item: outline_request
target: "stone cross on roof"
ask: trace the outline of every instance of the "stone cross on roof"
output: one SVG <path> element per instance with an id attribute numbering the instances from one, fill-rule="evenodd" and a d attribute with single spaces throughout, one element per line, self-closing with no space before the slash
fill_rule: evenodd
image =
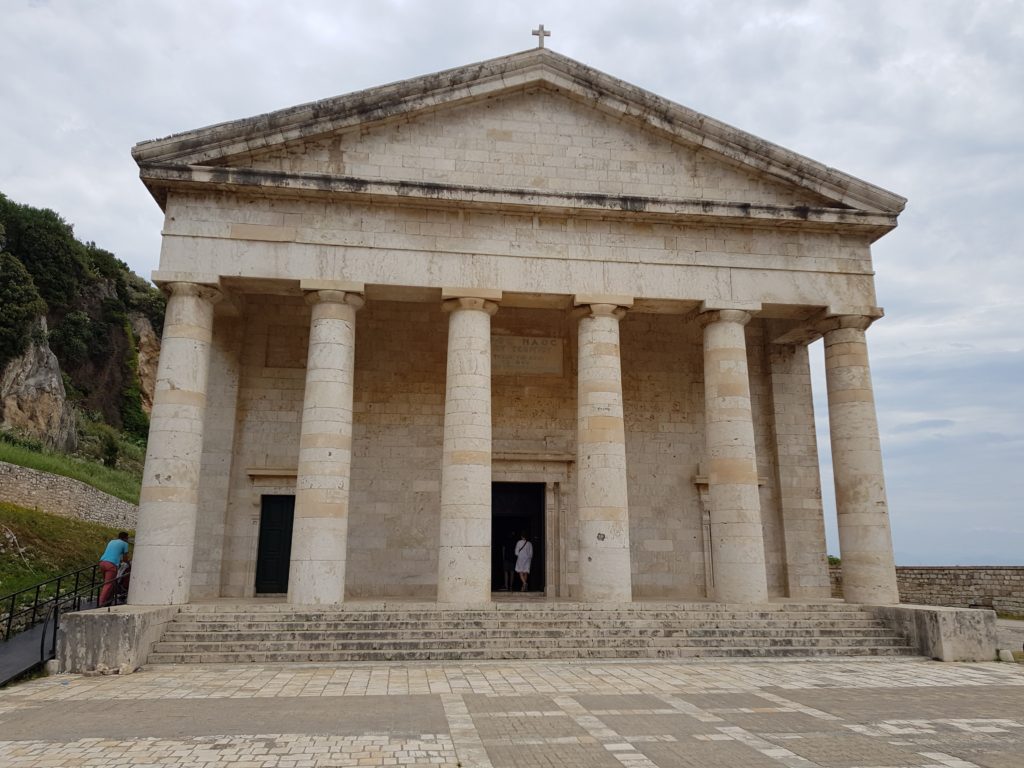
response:
<path id="1" fill-rule="evenodd" d="M 545 29 L 543 24 L 540 24 L 538 28 L 532 31 L 532 35 L 537 36 L 538 38 L 538 48 L 544 48 L 544 38 L 550 36 L 552 32 L 545 30 Z"/>

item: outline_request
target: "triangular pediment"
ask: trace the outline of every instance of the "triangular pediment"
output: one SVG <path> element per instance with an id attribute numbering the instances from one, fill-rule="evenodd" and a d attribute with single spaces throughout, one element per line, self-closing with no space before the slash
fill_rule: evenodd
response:
<path id="1" fill-rule="evenodd" d="M 531 88 L 367 127 L 358 126 L 262 152 L 227 159 L 225 165 L 288 174 L 323 174 L 383 181 L 401 181 L 581 194 L 725 201 L 786 206 L 829 206 L 837 203 L 801 187 L 776 180 L 764 173 L 656 132 L 630 119 L 616 118 L 551 88 Z"/>
<path id="2" fill-rule="evenodd" d="M 153 194 L 190 174 L 194 183 L 241 178 L 256 171 L 272 174 L 275 184 L 329 187 L 332 179 L 351 192 L 363 183 L 412 184 L 431 189 L 438 186 L 471 191 L 476 198 L 509 189 L 585 197 L 608 196 L 652 201 L 651 209 L 688 201 L 824 210 L 842 210 L 894 218 L 906 203 L 903 198 L 664 99 L 546 49 L 536 49 L 485 62 L 139 144 L 132 151 Z"/>

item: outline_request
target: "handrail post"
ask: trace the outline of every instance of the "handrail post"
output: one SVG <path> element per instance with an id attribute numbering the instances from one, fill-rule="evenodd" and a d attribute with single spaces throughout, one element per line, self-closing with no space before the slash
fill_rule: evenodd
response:
<path id="1" fill-rule="evenodd" d="M 57 635 L 59 629 L 60 613 L 60 602 L 58 601 L 54 607 L 54 624 L 50 658 L 55 660 L 56 656 Z"/>
<path id="2" fill-rule="evenodd" d="M 10 638 L 16 602 L 16 597 L 18 593 L 12 593 L 10 600 L 10 607 L 8 615 L 4 637 L 5 641 Z"/>
<path id="3" fill-rule="evenodd" d="M 35 595 L 32 607 L 32 614 L 31 625 L 35 626 L 37 614 L 41 584 L 37 584 L 35 588 Z"/>

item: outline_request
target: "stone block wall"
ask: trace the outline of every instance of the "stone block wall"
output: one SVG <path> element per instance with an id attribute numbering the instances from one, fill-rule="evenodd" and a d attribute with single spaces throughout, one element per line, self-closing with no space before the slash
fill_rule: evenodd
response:
<path id="1" fill-rule="evenodd" d="M 707 153 L 675 143 L 557 94 L 540 92 L 519 93 L 428 113 L 410 121 L 399 121 L 368 129 L 362 125 L 334 135 L 250 158 L 250 167 L 277 172 L 309 172 L 373 178 L 487 186 L 497 183 L 510 188 L 550 190 L 578 193 L 680 196 L 774 204 L 822 204 L 820 197 L 714 159 Z"/>
<path id="2" fill-rule="evenodd" d="M 958 607 L 987 607 L 1002 612 L 1024 614 L 1024 566 L 905 566 L 896 568 L 900 598 L 902 603 Z M 833 597 L 842 597 L 841 578 L 841 566 L 830 566 Z"/>
<path id="3" fill-rule="evenodd" d="M 0 461 L 0 501 L 60 516 L 104 524 L 112 527 L 133 530 L 136 526 L 138 506 L 105 493 L 77 480 Z"/>

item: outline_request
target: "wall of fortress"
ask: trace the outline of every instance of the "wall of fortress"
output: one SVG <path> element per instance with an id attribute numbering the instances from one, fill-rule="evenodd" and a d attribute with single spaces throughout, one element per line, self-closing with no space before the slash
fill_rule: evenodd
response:
<path id="1" fill-rule="evenodd" d="M 1024 614 L 1024 566 L 897 566 L 897 577 L 901 603 L 962 607 L 988 607 L 1001 612 Z M 841 566 L 830 566 L 833 597 L 842 597 L 841 578 Z"/>
<path id="2" fill-rule="evenodd" d="M 138 507 L 124 500 L 114 497 L 75 479 L 23 467 L 0 461 L 0 501 L 55 515 L 99 523 L 113 527 L 133 530 L 136 526 Z"/>

